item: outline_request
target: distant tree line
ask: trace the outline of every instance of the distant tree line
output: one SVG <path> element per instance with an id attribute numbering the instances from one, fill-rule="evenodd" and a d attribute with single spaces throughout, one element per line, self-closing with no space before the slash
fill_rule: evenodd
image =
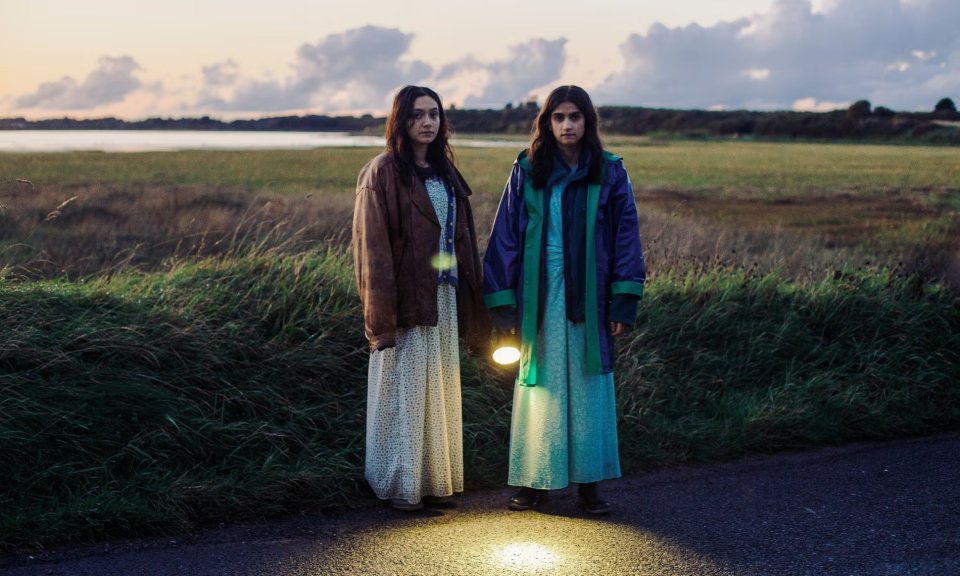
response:
<path id="1" fill-rule="evenodd" d="M 376 118 L 369 114 L 360 117 L 340 116 L 335 117 L 320 115 L 269 117 L 260 119 L 244 119 L 229 121 L 222 121 L 205 116 L 198 118 L 151 118 L 139 121 L 127 121 L 115 118 L 83 119 L 64 118 L 41 120 L 27 120 L 23 118 L 12 118 L 0 119 L 0 130 L 30 129 L 35 130 L 66 130 L 73 129 L 96 130 L 206 130 L 229 131 L 298 131 L 321 132 L 363 132 L 375 127 L 383 128 L 384 118 Z"/>
<path id="2" fill-rule="evenodd" d="M 859 100 L 845 109 L 826 112 L 764 111 L 733 110 L 727 111 L 683 110 L 617 106 L 599 107 L 602 129 L 609 134 L 641 135 L 694 138 L 725 137 L 748 137 L 770 139 L 918 140 L 927 143 L 960 144 L 960 114 L 951 98 L 942 98 L 931 112 L 897 112 L 882 106 L 873 108 L 869 101 Z M 538 110 L 536 103 L 527 103 L 517 107 L 509 105 L 500 110 L 461 110 L 454 108 L 447 113 L 457 131 L 469 133 L 528 133 Z"/>
<path id="3" fill-rule="evenodd" d="M 844 110 L 815 112 L 776 111 L 772 112 L 641 109 L 624 107 L 607 107 L 600 110 L 603 126 L 609 132 L 632 134 L 665 134 L 692 137 L 755 137 L 773 139 L 919 139 L 926 142 L 960 144 L 960 117 L 951 99 L 943 98 L 932 112 L 896 112 L 886 107 L 873 108 L 869 101 L 859 100 Z"/>
<path id="4" fill-rule="evenodd" d="M 874 108 L 868 100 L 858 100 L 845 109 L 823 112 L 725 110 L 721 111 L 686 110 L 617 106 L 599 107 L 603 131 L 609 134 L 640 135 L 695 138 L 826 139 L 913 141 L 960 145 L 960 115 L 952 98 L 942 98 L 931 112 L 898 112 L 882 106 Z M 20 118 L 0 119 L 0 130 L 26 129 L 195 130 L 315 131 L 382 134 L 385 118 L 366 115 L 360 117 L 309 115 L 226 121 L 209 118 L 153 118 L 141 121 L 126 121 L 114 118 L 79 120 L 67 118 L 31 121 Z M 461 109 L 451 106 L 447 116 L 457 133 L 528 134 L 539 108 L 536 102 L 530 101 L 516 106 L 508 104 L 502 109 Z"/>

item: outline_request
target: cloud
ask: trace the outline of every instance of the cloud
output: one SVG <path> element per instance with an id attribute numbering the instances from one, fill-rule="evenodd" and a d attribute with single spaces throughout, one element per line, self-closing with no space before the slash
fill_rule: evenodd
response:
<path id="1" fill-rule="evenodd" d="M 203 81 L 205 86 L 213 87 L 228 86 L 232 85 L 237 81 L 239 68 L 237 63 L 231 59 L 222 62 L 213 64 L 202 68 Z"/>
<path id="2" fill-rule="evenodd" d="M 239 79 L 237 65 L 230 61 L 203 67 L 204 82 L 198 105 L 221 110 L 271 112 L 290 110 L 319 109 L 327 112 L 371 109 L 380 110 L 398 86 L 420 82 L 431 75 L 433 69 L 422 61 L 404 59 L 413 36 L 392 28 L 367 26 L 328 36 L 315 44 L 302 44 L 298 50 L 289 75 L 283 79 Z M 227 96 L 221 94 L 226 87 L 232 88 Z"/>
<path id="3" fill-rule="evenodd" d="M 809 0 L 777 0 L 768 12 L 707 27 L 696 25 L 672 28 L 656 23 L 644 34 L 632 34 L 621 46 L 625 66 L 591 91 L 598 103 L 684 108 L 821 109 L 863 99 L 896 109 L 931 109 L 939 98 L 960 93 L 960 3 L 952 0 L 825 0 L 821 11 L 815 12 Z"/>
<path id="4" fill-rule="evenodd" d="M 941 97 L 960 98 L 960 3 L 955 0 L 823 0 L 815 11 L 810 0 L 774 0 L 767 12 L 708 26 L 692 24 L 675 28 L 656 23 L 643 33 L 632 34 L 622 42 L 623 68 L 587 90 L 600 105 L 620 104 L 678 108 L 739 109 L 824 109 L 842 107 L 861 99 L 897 110 L 930 110 Z M 8 97 L 6 108 L 42 110 L 114 110 L 104 106 L 117 103 L 157 113 L 246 115 L 307 112 L 338 113 L 386 112 L 395 91 L 404 84 L 427 84 L 437 89 L 446 102 L 473 108 L 495 108 L 525 100 L 560 81 L 568 64 L 567 39 L 532 38 L 509 47 L 504 58 L 485 61 L 453 52 L 448 64 L 436 68 L 410 55 L 414 35 L 395 28 L 365 26 L 326 36 L 302 45 L 270 73 L 246 73 L 241 62 L 231 59 L 207 64 L 180 78 L 142 79 L 140 64 L 130 56 L 102 57 L 93 72 L 81 79 L 69 76 L 40 84 L 30 94 Z"/>
<path id="5" fill-rule="evenodd" d="M 142 86 L 141 81 L 133 74 L 141 68 L 134 59 L 128 56 L 104 57 L 99 59 L 97 69 L 92 72 L 80 83 L 66 75 L 57 81 L 43 83 L 32 93 L 15 98 L 15 107 L 19 109 L 35 108 L 61 110 L 74 109 L 91 109 L 104 105 L 122 101 L 130 94 Z"/>
<path id="6" fill-rule="evenodd" d="M 406 59 L 413 36 L 392 28 L 367 26 L 328 36 L 315 44 L 304 44 L 298 50 L 287 77 L 282 79 L 243 77 L 238 64 L 231 60 L 202 67 L 203 80 L 196 101 L 197 108 L 224 111 L 269 112 L 315 110 L 326 112 L 383 111 L 389 107 L 394 92 L 402 85 L 425 83 L 435 87 L 447 103 L 453 102 L 472 107 L 497 107 L 523 99 L 534 89 L 557 79 L 565 63 L 565 39 L 549 40 L 536 38 L 510 47 L 507 58 L 484 63 L 468 55 L 437 70 L 424 62 Z"/>
<path id="7" fill-rule="evenodd" d="M 458 84 L 467 84 L 471 89 L 454 96 L 455 100 L 462 101 L 464 107 L 479 108 L 501 107 L 508 102 L 517 102 L 525 98 L 534 90 L 558 79 L 566 61 L 565 38 L 550 40 L 535 38 L 523 43 L 511 46 L 505 59 L 485 63 L 468 56 L 441 69 L 435 79 L 438 85 L 455 91 Z"/>
<path id="8" fill-rule="evenodd" d="M 824 101 L 818 101 L 814 98 L 807 97 L 796 100 L 791 106 L 792 110 L 800 112 L 826 112 L 841 109 L 848 107 L 848 103 L 844 102 L 843 103 Z"/>

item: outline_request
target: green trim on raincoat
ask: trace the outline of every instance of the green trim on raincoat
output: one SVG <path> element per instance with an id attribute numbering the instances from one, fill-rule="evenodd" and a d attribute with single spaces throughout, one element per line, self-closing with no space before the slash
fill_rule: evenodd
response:
<path id="1" fill-rule="evenodd" d="M 611 295 L 615 296 L 621 294 L 630 294 L 642 299 L 644 292 L 644 285 L 634 281 L 618 281 L 611 284 Z"/>
<path id="2" fill-rule="evenodd" d="M 523 286 L 522 299 L 520 365 L 518 380 L 521 385 L 530 386 L 536 385 L 537 373 L 537 353 L 536 353 L 540 266 L 542 248 L 544 215 L 543 210 L 543 189 L 533 189 L 531 177 L 527 176 L 524 180 L 524 201 L 527 209 L 528 219 L 524 241 L 522 278 Z M 519 165 L 529 174 L 529 159 L 524 155 L 519 161 Z"/>
<path id="3" fill-rule="evenodd" d="M 511 289 L 501 290 L 501 291 L 485 295 L 484 300 L 485 305 L 488 309 L 503 306 L 516 306 L 516 295 L 514 290 Z"/>

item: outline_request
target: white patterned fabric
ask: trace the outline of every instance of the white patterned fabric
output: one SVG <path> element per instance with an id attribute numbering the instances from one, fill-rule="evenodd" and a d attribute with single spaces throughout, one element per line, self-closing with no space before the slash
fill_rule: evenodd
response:
<path id="1" fill-rule="evenodd" d="M 543 306 L 543 322 L 538 338 L 538 380 L 535 386 L 515 385 L 512 414 L 508 484 L 543 489 L 561 489 L 571 482 L 588 483 L 620 476 L 613 374 L 588 375 L 586 370 L 584 324 L 570 322 L 566 315 L 561 201 L 567 180 L 557 184 L 550 196 L 545 249 L 546 296 Z"/>
<path id="2" fill-rule="evenodd" d="M 425 187 L 435 210 L 442 231 L 438 253 L 439 260 L 435 261 L 441 281 L 449 281 L 457 276 L 457 268 L 454 253 L 454 236 L 456 213 L 454 209 L 454 197 L 448 191 L 443 181 L 435 176 L 424 179 Z M 442 257 L 447 254 L 447 258 Z"/>
<path id="3" fill-rule="evenodd" d="M 371 353 L 368 374 L 367 420 L 365 476 L 376 495 L 382 499 L 399 499 L 411 503 L 420 502 L 423 496 L 448 496 L 463 490 L 462 421 L 456 288 L 444 282 L 438 286 L 438 326 L 421 326 L 399 330 L 395 347 Z M 448 197 L 441 181 L 435 179 L 442 194 L 430 193 L 440 221 L 445 222 Z M 441 234 L 441 242 L 446 241 L 445 234 Z"/>

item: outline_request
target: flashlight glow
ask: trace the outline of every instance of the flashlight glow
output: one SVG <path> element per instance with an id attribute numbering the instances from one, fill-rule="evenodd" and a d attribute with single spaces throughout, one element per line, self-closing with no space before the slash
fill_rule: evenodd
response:
<path id="1" fill-rule="evenodd" d="M 535 572 L 539 573 L 544 570 L 556 567 L 560 562 L 560 556 L 544 546 L 531 543 L 523 543 L 521 544 L 511 544 L 497 549 L 494 553 L 494 560 L 501 568 L 517 572 Z"/>
<path id="2" fill-rule="evenodd" d="M 518 361 L 521 355 L 519 350 L 515 347 L 511 346 L 502 346 L 494 351 L 492 355 L 493 360 L 499 364 L 504 365 L 512 364 Z"/>

